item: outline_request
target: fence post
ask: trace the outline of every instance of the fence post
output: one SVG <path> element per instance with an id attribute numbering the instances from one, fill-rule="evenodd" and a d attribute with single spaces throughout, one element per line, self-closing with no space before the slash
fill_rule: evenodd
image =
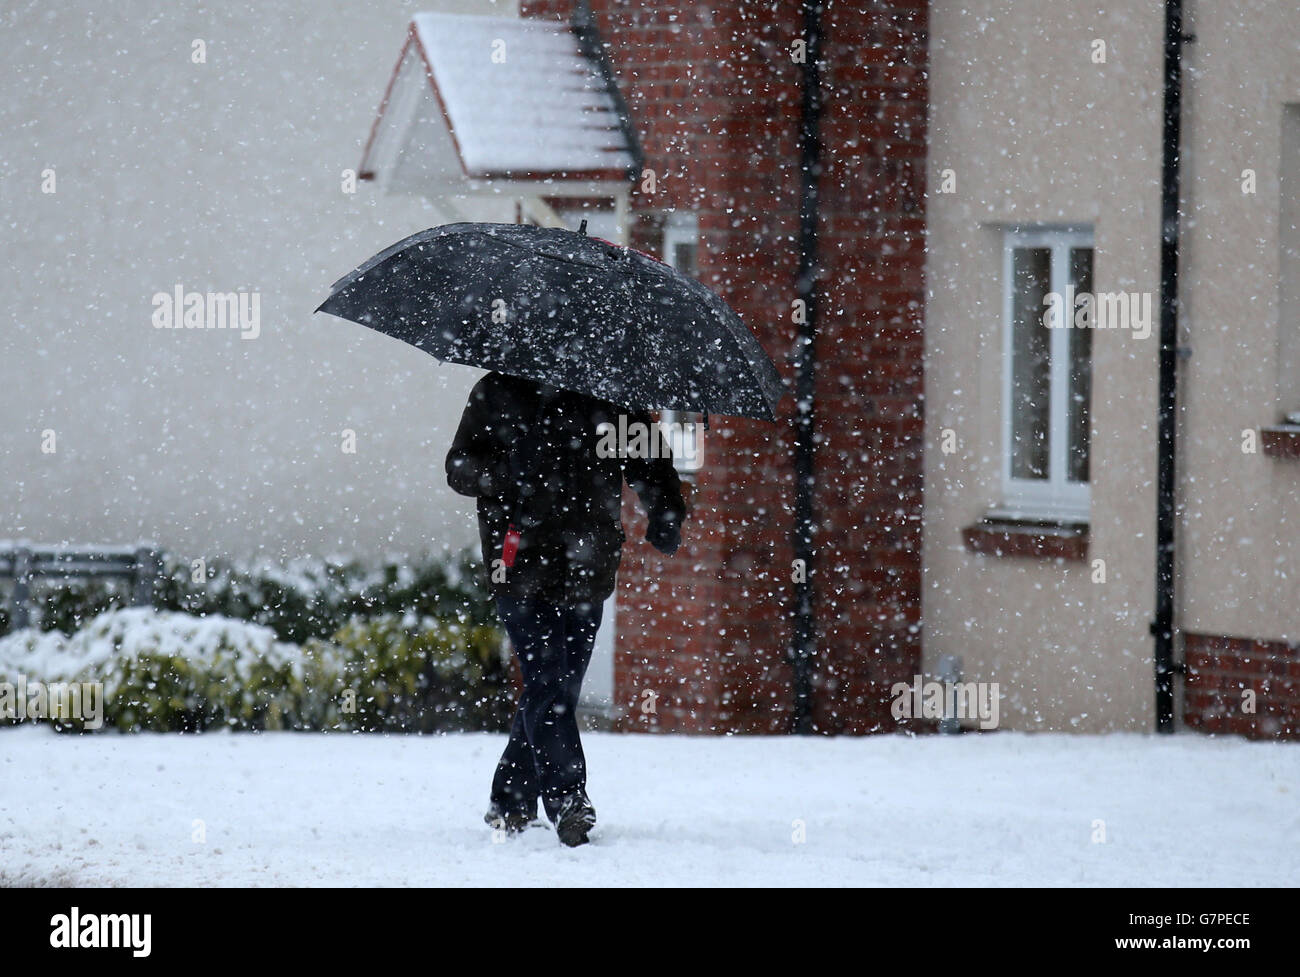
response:
<path id="1" fill-rule="evenodd" d="M 32 562 L 32 551 L 28 545 L 20 542 L 13 551 L 13 585 L 11 599 L 11 630 L 16 631 L 30 626 L 30 585 Z"/>
<path id="2" fill-rule="evenodd" d="M 133 606 L 153 606 L 156 583 L 161 571 L 161 560 L 158 552 L 153 546 L 139 546 L 135 553 L 135 573 L 133 599 Z"/>

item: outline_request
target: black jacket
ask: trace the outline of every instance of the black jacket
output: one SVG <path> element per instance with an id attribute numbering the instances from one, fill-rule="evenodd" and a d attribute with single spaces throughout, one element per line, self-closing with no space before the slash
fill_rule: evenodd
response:
<path id="1" fill-rule="evenodd" d="M 599 457 L 600 425 L 608 422 L 618 429 L 620 413 L 627 414 L 627 426 L 640 422 L 658 436 L 647 412 L 626 410 L 595 398 L 491 372 L 473 388 L 446 461 L 447 483 L 457 493 L 476 498 L 484 563 L 493 592 L 566 604 L 603 601 L 613 592 L 624 536 L 620 520 L 623 477 L 639 496 L 649 516 L 647 540 L 670 555 L 679 545 L 684 508 L 678 477 L 666 449 L 659 458 Z M 521 537 L 512 568 L 499 563 L 507 528 L 513 522 Z"/>

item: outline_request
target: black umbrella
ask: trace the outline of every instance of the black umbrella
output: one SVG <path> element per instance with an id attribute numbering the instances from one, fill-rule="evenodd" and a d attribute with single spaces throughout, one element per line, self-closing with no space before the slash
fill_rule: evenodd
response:
<path id="1" fill-rule="evenodd" d="M 782 378 L 754 336 L 734 312 L 706 286 L 643 253 L 567 229 L 508 224 L 456 223 L 419 232 L 379 253 L 333 286 L 331 296 L 317 309 L 361 324 L 413 345 L 439 359 L 532 379 L 634 408 L 685 410 L 775 420 L 774 408 L 783 394 Z"/>

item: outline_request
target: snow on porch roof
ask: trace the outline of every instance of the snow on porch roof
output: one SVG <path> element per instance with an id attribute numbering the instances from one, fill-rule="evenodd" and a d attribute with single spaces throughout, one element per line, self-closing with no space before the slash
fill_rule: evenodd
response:
<path id="1" fill-rule="evenodd" d="M 360 170 L 364 178 L 403 166 L 402 155 L 437 155 L 440 144 L 455 152 L 461 180 L 632 180 L 640 153 L 620 98 L 594 35 L 551 21 L 421 12 L 413 17 L 407 41 L 371 133 Z"/>

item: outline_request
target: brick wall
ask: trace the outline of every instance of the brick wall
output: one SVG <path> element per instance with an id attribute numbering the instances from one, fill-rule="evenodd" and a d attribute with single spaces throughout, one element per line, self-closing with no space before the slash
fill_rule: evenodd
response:
<path id="1" fill-rule="evenodd" d="M 820 520 L 815 568 L 820 632 L 814 718 L 821 731 L 863 733 L 896 727 L 888 712 L 888 687 L 919 672 L 924 184 L 927 100 L 927 6 L 925 0 L 883 0 L 859 5 L 836 5 L 825 15 L 822 210 L 822 295 L 819 319 L 817 501 Z M 634 193 L 633 246 L 655 251 L 657 214 L 672 209 L 695 211 L 700 225 L 699 277 L 722 295 L 756 333 L 785 376 L 790 377 L 800 181 L 798 144 L 801 68 L 790 56 L 791 42 L 803 34 L 798 3 L 593 0 L 592 6 L 656 181 L 655 193 Z M 630 502 L 624 508 L 630 538 L 620 578 L 615 697 L 629 711 L 624 728 L 700 732 L 783 732 L 789 724 L 793 694 L 786 654 L 790 633 L 793 502 L 791 399 L 786 399 L 778 426 L 713 417 L 684 546 L 673 559 L 662 558 L 640 540 L 645 520 Z M 568 2 L 523 0 L 525 16 L 568 17 Z M 639 710 L 647 690 L 655 694 L 655 715 Z"/>
<path id="2" fill-rule="evenodd" d="M 1187 669 L 1185 686 L 1184 723 L 1188 728 L 1209 733 L 1232 733 L 1258 739 L 1300 739 L 1300 647 L 1283 642 L 1187 633 L 1184 637 L 1184 653 Z M 1247 711 L 1247 690 L 1254 693 L 1253 712 Z"/>

